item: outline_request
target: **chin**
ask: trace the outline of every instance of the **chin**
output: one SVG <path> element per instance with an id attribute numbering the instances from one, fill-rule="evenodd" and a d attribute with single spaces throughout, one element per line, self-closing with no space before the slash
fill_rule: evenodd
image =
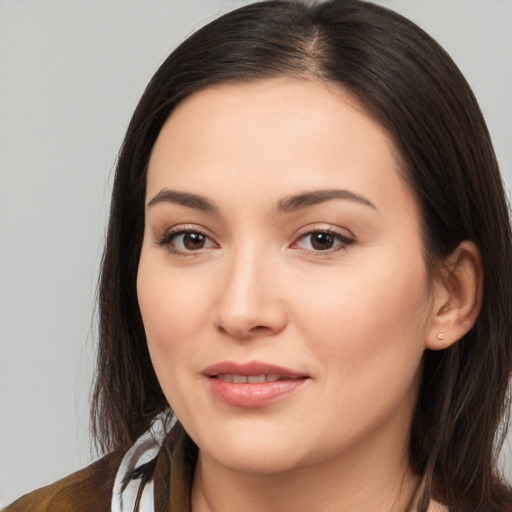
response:
<path id="1" fill-rule="evenodd" d="M 221 466 L 236 472 L 265 475 L 285 472 L 301 466 L 304 462 L 304 454 L 299 452 L 297 448 L 297 443 L 288 438 L 287 442 L 283 442 L 284 436 L 277 443 L 273 436 L 259 437 L 253 431 L 251 435 L 245 436 L 227 435 L 220 438 L 204 440 L 199 440 L 198 446 L 203 454 Z"/>
<path id="2" fill-rule="evenodd" d="M 253 451 L 243 450 L 232 451 L 228 452 L 227 450 L 220 453 L 210 453 L 208 454 L 217 464 L 234 472 L 257 475 L 268 475 L 282 473 L 295 469 L 301 466 L 300 461 L 296 456 L 292 457 L 286 454 L 276 453 L 276 449 L 263 452 L 257 449 Z"/>

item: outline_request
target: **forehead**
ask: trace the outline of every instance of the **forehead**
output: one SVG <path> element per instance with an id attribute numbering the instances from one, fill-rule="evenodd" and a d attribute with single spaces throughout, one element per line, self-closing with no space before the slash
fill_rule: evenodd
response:
<path id="1" fill-rule="evenodd" d="M 189 190 L 196 187 L 213 192 L 219 189 L 219 181 L 232 192 L 236 190 L 241 195 L 258 190 L 267 195 L 282 194 L 294 187 L 302 189 L 340 187 L 363 188 L 366 194 L 381 196 L 379 200 L 406 193 L 400 172 L 394 144 L 383 127 L 366 112 L 352 95 L 336 86 L 315 81 L 280 78 L 263 81 L 213 86 L 193 94 L 178 105 L 163 127 L 152 152 L 148 172 L 148 197 L 166 187 Z"/>

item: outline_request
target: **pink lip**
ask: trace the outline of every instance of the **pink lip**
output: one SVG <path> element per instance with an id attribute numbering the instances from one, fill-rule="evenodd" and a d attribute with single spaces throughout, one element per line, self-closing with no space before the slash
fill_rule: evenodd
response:
<path id="1" fill-rule="evenodd" d="M 223 362 L 207 367 L 203 372 L 210 390 L 221 401 L 229 405 L 248 408 L 259 407 L 269 404 L 283 398 L 299 388 L 308 380 L 309 376 L 283 367 L 256 361 L 243 364 L 239 364 L 232 362 Z M 279 380 L 273 382 L 239 383 L 228 382 L 217 378 L 221 374 L 230 374 L 244 376 L 253 376 L 266 375 L 279 376 Z"/>
<path id="2" fill-rule="evenodd" d="M 211 377 L 221 374 L 233 374 L 249 376 L 255 376 L 264 374 L 271 375 L 278 375 L 284 378 L 295 378 L 308 377 L 305 374 L 288 369 L 284 367 L 256 361 L 252 361 L 244 364 L 240 364 L 232 362 L 223 362 L 210 366 L 203 370 L 204 375 Z"/>

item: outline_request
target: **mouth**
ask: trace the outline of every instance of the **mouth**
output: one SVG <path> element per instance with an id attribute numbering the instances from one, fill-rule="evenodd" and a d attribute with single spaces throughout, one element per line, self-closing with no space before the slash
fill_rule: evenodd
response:
<path id="1" fill-rule="evenodd" d="M 251 408 L 264 406 L 284 398 L 299 389 L 311 378 L 307 375 L 282 367 L 259 362 L 252 362 L 242 365 L 230 362 L 224 362 L 207 368 L 203 371 L 208 387 L 213 395 L 222 402 L 231 406 Z"/>
<path id="2" fill-rule="evenodd" d="M 203 374 L 208 377 L 217 378 L 230 382 L 236 382 L 239 379 L 258 379 L 253 382 L 273 382 L 286 379 L 304 378 L 309 376 L 304 373 L 281 366 L 258 361 L 253 361 L 242 364 L 228 361 L 215 364 L 204 369 Z M 252 381 L 239 380 L 240 383 L 250 382 Z M 230 378 L 238 379 L 231 381 Z"/>
<path id="3" fill-rule="evenodd" d="M 246 383 L 252 384 L 270 382 L 276 382 L 282 380 L 292 380 L 292 377 L 285 377 L 278 375 L 274 374 L 248 375 L 226 374 L 220 374 L 212 376 L 212 378 L 216 378 L 226 382 L 237 384 L 241 384 Z"/>

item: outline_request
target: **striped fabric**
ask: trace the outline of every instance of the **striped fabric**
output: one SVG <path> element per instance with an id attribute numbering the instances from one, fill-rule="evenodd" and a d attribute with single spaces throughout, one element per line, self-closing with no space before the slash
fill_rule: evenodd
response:
<path id="1" fill-rule="evenodd" d="M 154 490 L 153 471 L 163 440 L 176 420 L 169 422 L 167 414 L 157 417 L 149 430 L 140 437 L 122 459 L 114 483 L 112 499 L 112 512 L 154 512 Z"/>

